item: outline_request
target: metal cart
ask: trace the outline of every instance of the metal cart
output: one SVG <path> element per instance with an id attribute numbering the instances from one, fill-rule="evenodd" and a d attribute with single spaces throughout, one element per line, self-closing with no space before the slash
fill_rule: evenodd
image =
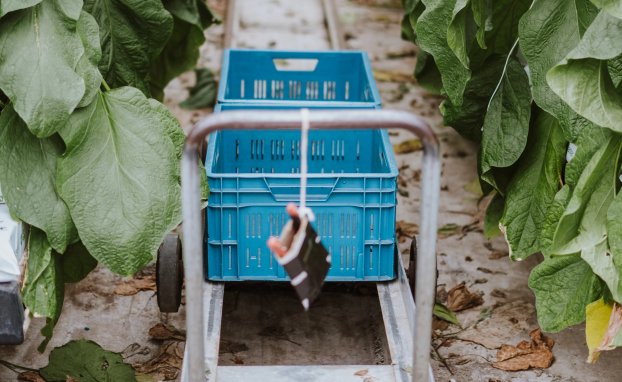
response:
<path id="1" fill-rule="evenodd" d="M 184 227 L 184 252 L 187 322 L 187 341 L 182 373 L 182 381 L 189 382 L 220 381 L 361 381 L 354 373 L 363 367 L 359 365 L 333 366 L 316 365 L 295 366 L 218 366 L 218 356 L 224 292 L 224 283 L 205 281 L 203 270 L 203 236 L 200 201 L 200 180 L 198 156 L 207 135 L 218 130 L 280 129 L 287 130 L 299 130 L 302 122 L 300 111 L 265 111 L 253 110 L 225 112 L 208 116 L 194 126 L 186 140 L 182 161 L 182 188 Z M 421 213 L 418 255 L 416 261 L 415 306 L 402 262 L 399 255 L 397 276 L 393 281 L 377 283 L 379 297 L 392 360 L 392 365 L 365 365 L 369 374 L 383 381 L 434 381 L 429 361 L 436 278 L 436 258 L 437 218 L 440 182 L 440 164 L 438 140 L 429 125 L 421 119 L 407 112 L 386 110 L 311 110 L 310 115 L 310 129 L 343 129 L 347 126 L 355 126 L 359 129 L 398 128 L 405 129 L 417 135 L 423 146 Z"/>

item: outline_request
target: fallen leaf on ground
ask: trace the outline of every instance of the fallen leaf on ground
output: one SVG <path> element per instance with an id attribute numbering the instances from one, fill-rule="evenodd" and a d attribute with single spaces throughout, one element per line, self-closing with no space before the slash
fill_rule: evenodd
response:
<path id="1" fill-rule="evenodd" d="M 68 376 L 67 377 L 65 382 L 79 382 L 79 380 L 77 379 L 72 378 Z"/>
<path id="2" fill-rule="evenodd" d="M 476 177 L 469 183 L 464 186 L 463 185 L 463 189 L 470 193 L 475 195 L 478 196 L 483 196 L 483 193 L 480 185 L 479 178 L 480 177 Z"/>
<path id="3" fill-rule="evenodd" d="M 405 154 L 410 153 L 421 150 L 422 149 L 422 145 L 420 140 L 418 139 L 410 139 L 412 140 L 407 140 L 402 142 L 398 144 L 393 145 L 393 149 L 395 154 Z"/>
<path id="4" fill-rule="evenodd" d="M 133 295 L 139 292 L 139 291 L 148 290 L 156 291 L 157 290 L 156 286 L 155 275 L 139 278 L 134 278 L 130 280 L 126 281 L 122 281 L 114 290 L 115 294 L 122 295 Z"/>
<path id="5" fill-rule="evenodd" d="M 471 308 L 477 306 L 481 305 L 485 302 L 480 294 L 472 291 L 466 287 L 465 282 L 463 282 L 450 289 L 447 293 L 447 306 L 451 311 L 455 312 Z"/>
<path id="6" fill-rule="evenodd" d="M 488 258 L 492 260 L 496 260 L 502 258 L 510 256 L 508 252 L 500 251 L 494 251 L 490 254 L 489 254 Z"/>
<path id="7" fill-rule="evenodd" d="M 478 267 L 477 270 L 487 274 L 502 274 L 507 275 L 507 273 L 500 271 L 493 271 L 487 268 L 482 267 Z"/>
<path id="8" fill-rule="evenodd" d="M 442 332 L 448 328 L 449 324 L 447 321 L 440 319 L 436 317 L 433 317 L 432 329 L 433 331 L 437 331 L 438 330 Z"/>
<path id="9" fill-rule="evenodd" d="M 466 256 L 465 259 L 465 261 L 470 262 L 474 261 L 473 260 L 470 256 Z"/>
<path id="10" fill-rule="evenodd" d="M 396 234 L 398 242 L 401 243 L 405 242 L 407 238 L 412 239 L 419 231 L 418 225 L 413 223 L 409 223 L 402 220 L 396 222 Z"/>
<path id="11" fill-rule="evenodd" d="M 449 237 L 460 233 L 462 228 L 458 225 L 454 223 L 449 223 L 451 224 L 447 224 L 442 227 L 438 229 L 438 238 L 441 239 Z"/>
<path id="12" fill-rule="evenodd" d="M 440 287 L 436 294 L 436 300 L 444 304 L 447 302 L 447 293 L 444 285 Z"/>
<path id="13" fill-rule="evenodd" d="M 438 318 L 454 324 L 461 327 L 454 312 L 446 306 L 436 301 L 433 311 L 433 315 Z"/>
<path id="14" fill-rule="evenodd" d="M 162 373 L 158 372 L 155 372 L 147 374 L 140 373 L 136 373 L 135 378 L 136 376 L 136 382 L 160 382 L 166 380 L 166 376 Z"/>
<path id="15" fill-rule="evenodd" d="M 247 344 L 243 343 L 238 343 L 231 341 L 221 339 L 220 342 L 219 350 L 219 354 L 224 354 L 228 353 L 235 354 L 235 353 L 248 350 Z"/>
<path id="16" fill-rule="evenodd" d="M 182 366 L 183 356 L 177 346 L 178 342 L 172 342 L 160 348 L 158 355 L 145 363 L 136 363 L 132 365 L 138 373 L 148 374 L 154 372 L 158 372 L 164 374 L 168 379 L 174 379 Z M 175 374 L 174 378 L 168 378 L 169 376 Z"/>
<path id="17" fill-rule="evenodd" d="M 509 343 L 519 332 L 529 329 L 528 320 L 536 310 L 534 305 L 519 300 L 514 300 L 494 307 L 490 317 L 482 322 L 458 334 L 459 339 L 480 344 L 489 349 L 499 349 L 505 344 Z M 483 312 L 474 312 L 470 311 L 462 318 L 463 322 L 472 322 L 477 320 L 481 316 Z M 515 323 L 508 320 L 513 317 L 519 320 Z"/>
<path id="18" fill-rule="evenodd" d="M 355 376 L 364 376 L 368 374 L 368 369 L 363 369 L 365 370 L 360 370 L 354 373 Z"/>
<path id="19" fill-rule="evenodd" d="M 531 368 L 548 368 L 551 364 L 553 359 L 553 355 L 551 350 L 554 344 L 553 339 L 545 336 L 541 333 L 541 329 L 537 328 L 529 334 L 533 342 L 523 341 L 516 346 L 508 345 L 502 347 L 497 353 L 497 362 L 492 363 L 492 366 L 499 369 L 508 371 L 527 370 Z"/>
<path id="20" fill-rule="evenodd" d="M 18 380 L 24 381 L 37 382 L 45 382 L 47 381 L 38 374 L 38 373 L 30 371 L 25 371 L 27 372 L 23 372 L 18 375 Z"/>
<path id="21" fill-rule="evenodd" d="M 236 355 L 230 359 L 236 364 L 244 364 L 244 357 L 241 355 Z"/>
<path id="22" fill-rule="evenodd" d="M 612 309 L 609 320 L 607 328 L 603 337 L 599 345 L 595 348 L 590 350 L 590 353 L 588 358 L 588 362 L 593 363 L 597 360 L 599 356 L 602 351 L 609 351 L 617 348 L 611 344 L 618 333 L 622 327 L 622 305 L 615 302 Z"/>
<path id="23" fill-rule="evenodd" d="M 405 197 L 409 197 L 409 193 L 408 191 L 401 188 L 397 188 L 399 189 L 397 191 L 400 196 Z"/>
<path id="24" fill-rule="evenodd" d="M 148 334 L 155 339 L 160 340 L 165 340 L 174 339 L 182 341 L 185 341 L 186 337 L 185 333 L 183 333 L 175 328 L 175 327 L 170 325 L 166 325 L 162 323 L 159 323 L 153 327 L 149 330 Z"/>
<path id="25" fill-rule="evenodd" d="M 402 73 L 397 72 L 383 71 L 373 70 L 373 75 L 376 81 L 381 82 L 396 82 L 400 83 L 407 82 L 416 82 L 415 78 L 411 75 L 407 75 Z"/>
<path id="26" fill-rule="evenodd" d="M 507 295 L 503 292 L 496 289 L 494 289 L 491 293 L 490 295 L 493 297 L 502 298 L 507 298 Z"/>
<path id="27" fill-rule="evenodd" d="M 472 360 L 468 359 L 464 359 L 460 360 L 454 363 L 454 365 L 463 365 L 468 363 Z"/>
<path id="28" fill-rule="evenodd" d="M 290 342 L 299 346 L 303 346 L 301 344 L 293 341 L 289 338 L 287 333 L 282 326 L 277 326 L 275 327 L 266 327 L 261 330 L 257 335 L 268 337 L 274 340 L 284 340 Z"/>

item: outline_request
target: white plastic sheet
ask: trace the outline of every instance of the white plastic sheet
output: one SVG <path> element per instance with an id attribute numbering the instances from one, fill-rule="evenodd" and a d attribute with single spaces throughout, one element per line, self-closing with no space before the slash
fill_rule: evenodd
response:
<path id="1" fill-rule="evenodd" d="M 9 213 L 8 207 L 4 204 L 2 196 L 0 193 L 0 282 L 7 282 L 18 279 L 20 272 L 18 264 L 26 245 L 26 233 L 23 228 L 23 224 L 12 219 Z"/>

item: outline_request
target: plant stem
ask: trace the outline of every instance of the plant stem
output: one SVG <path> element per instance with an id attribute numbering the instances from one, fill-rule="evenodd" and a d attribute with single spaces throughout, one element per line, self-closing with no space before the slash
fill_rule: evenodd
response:
<path id="1" fill-rule="evenodd" d="M 2 364 L 4 365 L 8 368 L 17 373 L 18 372 L 14 369 L 20 369 L 28 371 L 37 372 L 39 372 L 39 369 L 33 369 L 21 366 L 2 360 L 0 360 L 0 364 Z"/>
<path id="2" fill-rule="evenodd" d="M 0 108 L 4 108 L 6 106 L 1 100 L 0 103 Z"/>
<path id="3" fill-rule="evenodd" d="M 111 90 L 110 88 L 104 79 L 102 77 L 101 83 L 102 81 L 102 84 L 106 90 L 106 91 L 110 91 Z"/>

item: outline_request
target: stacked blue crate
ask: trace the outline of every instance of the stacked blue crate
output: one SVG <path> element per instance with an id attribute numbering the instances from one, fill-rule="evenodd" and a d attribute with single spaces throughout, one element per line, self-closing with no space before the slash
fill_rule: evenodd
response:
<path id="1" fill-rule="evenodd" d="M 210 195 L 207 210 L 205 236 L 208 257 L 206 277 L 211 280 L 289 280 L 284 270 L 274 259 L 266 245 L 267 238 L 279 234 L 288 218 L 284 208 L 288 202 L 299 202 L 300 133 L 293 131 L 222 131 L 210 135 L 205 167 L 210 185 Z M 309 132 L 309 170 L 307 202 L 317 216 L 313 225 L 333 260 L 327 281 L 372 281 L 389 280 L 395 278 L 395 213 L 398 170 L 386 130 L 356 130 L 327 131 L 313 130 Z M 366 54 L 362 52 L 287 52 L 240 50 L 226 50 L 224 59 L 218 103 L 214 112 L 245 109 L 352 108 L 379 108 L 379 98 Z M 282 60 L 291 58 L 318 59 L 314 72 L 286 71 L 286 75 L 280 79 L 273 60 Z M 304 90 L 313 81 L 319 95 L 315 97 L 315 90 L 309 90 L 311 99 L 303 101 L 290 97 L 290 84 L 301 83 Z M 241 90 L 255 76 L 263 73 L 267 84 L 256 82 L 249 89 Z M 340 81 L 327 67 L 334 68 L 335 73 L 348 73 L 347 81 Z M 243 99 L 248 92 L 262 96 L 266 88 L 266 98 Z M 320 77 L 328 75 L 336 85 L 328 85 Z M 330 91 L 334 91 L 334 101 L 326 101 Z M 345 96 L 345 82 L 353 93 Z M 254 61 L 262 70 L 250 69 Z M 241 81 L 237 92 L 230 88 Z M 343 58 L 345 69 L 339 65 L 339 58 Z M 343 84 L 343 94 L 337 84 Z M 261 93 L 255 89 L 261 85 Z M 352 94 L 359 94 L 354 100 Z"/>

